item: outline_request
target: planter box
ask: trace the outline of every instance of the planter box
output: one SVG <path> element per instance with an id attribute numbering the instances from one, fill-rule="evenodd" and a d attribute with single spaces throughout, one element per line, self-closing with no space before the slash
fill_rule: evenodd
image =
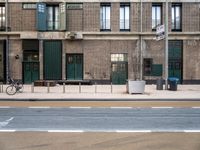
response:
<path id="1" fill-rule="evenodd" d="M 137 80 L 139 81 L 135 80 L 128 80 L 127 87 L 127 92 L 130 94 L 143 94 L 145 90 L 145 87 L 146 81 L 142 80 Z"/>

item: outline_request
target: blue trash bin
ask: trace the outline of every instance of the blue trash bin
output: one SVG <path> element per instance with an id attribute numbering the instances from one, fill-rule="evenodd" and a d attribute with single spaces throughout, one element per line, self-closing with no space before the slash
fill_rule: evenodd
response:
<path id="1" fill-rule="evenodd" d="M 168 77 L 169 90 L 176 91 L 177 91 L 177 87 L 179 80 L 178 78 L 174 77 L 170 77 L 169 79 Z"/>

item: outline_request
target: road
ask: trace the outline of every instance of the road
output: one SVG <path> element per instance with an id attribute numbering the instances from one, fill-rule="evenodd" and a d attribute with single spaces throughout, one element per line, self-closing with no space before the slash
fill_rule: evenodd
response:
<path id="1" fill-rule="evenodd" d="M 46 107 L 42 108 L 33 107 L 31 108 L 0 108 L 0 131 L 37 131 L 60 132 L 122 132 L 200 132 L 200 108 L 176 108 L 166 107 L 160 108 L 156 107 L 150 108 L 137 108 L 127 107 L 121 108 L 117 107 L 103 108 L 80 107 L 60 108 L 50 108 Z"/>

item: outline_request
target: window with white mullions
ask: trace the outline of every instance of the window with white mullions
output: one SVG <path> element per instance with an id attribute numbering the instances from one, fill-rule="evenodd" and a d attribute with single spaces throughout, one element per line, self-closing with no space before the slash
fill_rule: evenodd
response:
<path id="1" fill-rule="evenodd" d="M 181 31 L 182 30 L 181 15 L 181 4 L 172 4 L 172 10 L 171 8 L 172 13 L 171 11 L 172 17 L 172 31 Z"/>
<path id="2" fill-rule="evenodd" d="M 128 4 L 124 5 L 126 4 L 121 4 L 120 7 L 120 31 L 130 31 L 130 5 Z"/>
<path id="3" fill-rule="evenodd" d="M 162 24 L 162 5 L 160 4 L 153 4 L 152 7 L 152 30 L 156 30 L 156 27 Z"/>
<path id="4" fill-rule="evenodd" d="M 47 29 L 50 30 L 58 30 L 59 28 L 59 21 L 60 23 L 59 18 L 59 7 L 57 6 L 47 6 Z"/>
<path id="5" fill-rule="evenodd" d="M 100 13 L 101 31 L 110 31 L 110 5 L 106 4 L 108 5 L 101 5 Z"/>
<path id="6" fill-rule="evenodd" d="M 0 31 L 5 31 L 6 27 L 5 26 L 5 5 L 0 5 Z"/>

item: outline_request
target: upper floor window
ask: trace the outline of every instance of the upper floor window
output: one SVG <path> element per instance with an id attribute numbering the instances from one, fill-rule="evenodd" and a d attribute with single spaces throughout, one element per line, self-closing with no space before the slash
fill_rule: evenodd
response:
<path id="1" fill-rule="evenodd" d="M 5 5 L 0 5 L 0 31 L 5 31 L 6 27 L 5 26 L 5 17 L 6 19 L 5 14 Z"/>
<path id="2" fill-rule="evenodd" d="M 120 31 L 130 31 L 130 4 L 120 4 Z"/>
<path id="3" fill-rule="evenodd" d="M 37 15 L 36 13 L 37 28 L 39 31 L 56 30 L 66 30 L 66 3 L 61 3 L 58 5 L 53 5 L 55 4 L 49 5 L 48 5 L 45 3 L 37 3 Z"/>
<path id="4" fill-rule="evenodd" d="M 162 24 L 162 5 L 160 4 L 153 4 L 152 7 L 152 30 L 156 30 L 156 27 Z"/>
<path id="5" fill-rule="evenodd" d="M 101 31 L 110 31 L 111 30 L 110 25 L 110 8 L 111 8 L 110 4 L 101 4 L 100 15 L 100 19 Z"/>
<path id="6" fill-rule="evenodd" d="M 22 7 L 24 8 L 22 9 L 36 9 L 36 4 L 34 3 L 23 3 Z"/>
<path id="7" fill-rule="evenodd" d="M 182 22 L 181 15 L 182 15 L 181 12 L 181 4 L 172 4 L 172 11 L 171 9 L 172 13 L 171 11 L 172 19 L 172 31 L 181 31 L 182 29 L 182 25 L 181 20 Z"/>
<path id="8" fill-rule="evenodd" d="M 58 30 L 59 28 L 59 6 L 55 5 L 51 5 L 53 6 L 47 6 L 47 30 Z"/>

